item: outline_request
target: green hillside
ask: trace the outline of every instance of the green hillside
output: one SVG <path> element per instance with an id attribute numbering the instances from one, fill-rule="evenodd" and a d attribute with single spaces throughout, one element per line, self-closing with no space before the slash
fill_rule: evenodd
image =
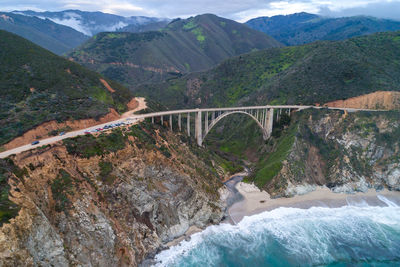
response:
<path id="1" fill-rule="evenodd" d="M 159 31 L 139 33 L 100 33 L 70 54 L 74 60 L 90 68 L 103 74 L 107 77 L 123 83 L 131 87 L 143 83 L 158 82 L 179 76 L 185 73 L 209 69 L 229 57 L 256 50 L 280 46 L 280 44 L 272 38 L 260 32 L 251 29 L 245 25 L 213 15 L 202 15 L 183 20 L 178 19 L 173 21 L 166 27 Z"/>
<path id="2" fill-rule="evenodd" d="M 98 118 L 108 113 L 110 107 L 122 112 L 126 109 L 125 105 L 131 98 L 130 92 L 125 88 L 112 81 L 108 81 L 116 93 L 110 93 L 100 81 L 101 75 L 88 70 L 81 66 L 56 55 L 16 35 L 0 30 L 0 83 L 0 145 L 5 143 L 22 134 L 28 130 L 44 122 L 52 120 L 63 121 L 70 119 L 93 118 Z"/>
<path id="3" fill-rule="evenodd" d="M 282 43 L 288 45 L 300 45 L 320 40 L 342 40 L 358 36 L 370 34 L 379 32 L 394 31 L 400 30 L 400 22 L 396 21 L 371 17 L 361 16 L 334 18 L 321 17 L 316 15 L 303 12 L 284 16 L 284 15 L 269 17 L 261 17 L 249 20 L 246 24 L 252 28 L 263 32 L 273 37 Z"/>
<path id="4" fill-rule="evenodd" d="M 29 40 L 59 55 L 66 53 L 86 41 L 89 37 L 69 27 L 55 23 L 50 20 L 36 17 L 27 16 L 10 13 L 0 12 L 0 30 L 4 30 L 11 32 Z"/>
<path id="5" fill-rule="evenodd" d="M 151 97 L 170 107 L 225 106 L 252 104 L 306 104 L 323 103 L 335 100 L 348 98 L 380 90 L 400 91 L 400 31 L 399 32 L 382 33 L 335 42 L 327 41 L 301 46 L 269 49 L 255 52 L 229 59 L 210 71 L 191 74 L 156 85 L 141 86 L 135 93 Z"/>

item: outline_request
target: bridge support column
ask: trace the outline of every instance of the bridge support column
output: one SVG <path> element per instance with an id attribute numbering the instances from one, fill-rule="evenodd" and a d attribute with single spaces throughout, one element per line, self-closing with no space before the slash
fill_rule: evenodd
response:
<path id="1" fill-rule="evenodd" d="M 200 146 L 202 146 L 202 112 L 200 111 L 198 111 L 195 118 L 195 132 L 197 143 Z"/>
<path id="2" fill-rule="evenodd" d="M 277 112 L 277 119 L 278 117 L 277 121 L 279 122 L 281 118 L 282 110 L 283 109 L 278 109 Z"/>
<path id="3" fill-rule="evenodd" d="M 260 111 L 262 112 L 261 115 L 262 113 L 261 121 L 260 122 L 263 128 L 265 128 L 265 124 L 266 112 L 268 111 L 265 110 Z"/>
<path id="4" fill-rule="evenodd" d="M 276 122 L 279 122 L 279 109 L 277 109 L 276 112 Z"/>
<path id="5" fill-rule="evenodd" d="M 161 126 L 163 126 L 163 116 L 162 115 L 160 120 L 161 122 Z"/>
<path id="6" fill-rule="evenodd" d="M 215 111 L 213 111 L 212 114 L 211 120 L 214 121 L 215 119 Z"/>
<path id="7" fill-rule="evenodd" d="M 170 115 L 169 119 L 170 129 L 172 132 L 173 128 L 173 124 L 172 126 L 173 120 L 172 119 L 172 115 Z"/>
<path id="8" fill-rule="evenodd" d="M 187 116 L 187 133 L 190 138 L 190 113 L 188 113 Z"/>
<path id="9" fill-rule="evenodd" d="M 154 117 L 151 117 L 151 121 L 153 125 L 154 123 Z"/>
<path id="10" fill-rule="evenodd" d="M 178 125 L 179 131 L 182 131 L 181 118 L 181 114 L 178 114 Z"/>
<path id="11" fill-rule="evenodd" d="M 271 137 L 273 127 L 274 113 L 274 108 L 273 110 L 272 108 L 267 110 L 267 115 L 265 121 L 265 133 L 264 140 L 266 140 Z"/>
<path id="12" fill-rule="evenodd" d="M 206 112 L 205 119 L 205 132 L 207 135 L 209 126 L 208 121 L 208 112 Z"/>

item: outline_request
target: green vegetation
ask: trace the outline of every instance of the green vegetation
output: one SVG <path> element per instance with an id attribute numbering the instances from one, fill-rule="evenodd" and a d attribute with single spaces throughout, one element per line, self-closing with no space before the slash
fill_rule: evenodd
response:
<path id="1" fill-rule="evenodd" d="M 156 142 L 154 138 L 149 134 L 145 131 L 143 130 L 142 125 L 136 124 L 138 125 L 134 125 L 130 128 L 130 132 L 128 134 L 136 137 L 140 143 L 141 143 L 148 146 L 154 147 L 154 146 Z"/>
<path id="2" fill-rule="evenodd" d="M 109 108 L 114 108 L 121 113 L 126 110 L 125 104 L 131 99 L 131 95 L 127 89 L 111 81 L 107 81 L 116 92 L 111 94 L 99 80 L 103 77 L 98 74 L 88 70 L 77 64 L 53 54 L 11 33 L 0 31 L 0 60 L 1 64 L 0 69 L 0 115 L 0 145 L 6 143 L 29 130 L 45 122 L 53 120 L 60 122 L 70 120 L 89 118 L 99 118 L 109 112 Z"/>
<path id="3" fill-rule="evenodd" d="M 206 39 L 206 37 L 204 36 L 202 28 L 198 27 L 198 28 L 193 29 L 191 32 L 195 35 L 197 40 L 202 44 L 204 44 L 204 43 Z"/>
<path id="4" fill-rule="evenodd" d="M 234 114 L 224 119 L 215 126 L 206 137 L 204 141 L 207 147 L 210 148 L 233 161 L 241 159 L 250 160 L 247 156 L 249 154 L 257 158 L 257 156 L 260 145 L 264 143 L 262 136 L 262 131 L 253 119 L 246 115 L 240 114 Z"/>
<path id="5" fill-rule="evenodd" d="M 70 200 L 68 199 L 68 195 L 72 195 L 73 194 L 72 189 L 73 191 L 73 183 L 71 175 L 69 173 L 62 169 L 60 169 L 59 174 L 56 179 L 53 180 L 51 184 L 51 189 L 53 198 L 55 201 L 55 210 L 58 212 L 66 211 L 66 209 L 68 209 L 71 204 Z"/>
<path id="6" fill-rule="evenodd" d="M 192 30 L 198 26 L 194 20 L 195 19 L 190 19 L 187 21 L 188 22 L 184 24 L 182 28 L 185 30 Z"/>
<path id="7" fill-rule="evenodd" d="M 379 19 L 361 16 L 336 18 L 320 17 L 316 15 L 304 13 L 299 13 L 285 16 L 263 17 L 253 19 L 245 23 L 252 28 L 263 32 L 273 37 L 282 43 L 289 45 L 299 45 L 309 43 L 320 40 L 343 40 L 348 38 L 380 32 L 400 30 L 400 22 L 392 20 Z"/>
<path id="8" fill-rule="evenodd" d="M 140 84 L 146 84 L 179 78 L 183 73 L 194 72 L 209 69 L 227 58 L 252 51 L 254 49 L 258 50 L 267 48 L 281 46 L 275 40 L 264 34 L 239 23 L 208 14 L 194 17 L 183 20 L 179 19 L 173 21 L 166 27 L 159 31 L 136 33 L 101 33 L 74 51 L 70 55 L 74 60 L 96 71 L 133 89 Z M 129 63 L 137 66 L 133 67 Z M 122 63 L 118 65 L 113 63 Z"/>
<path id="9" fill-rule="evenodd" d="M 236 164 L 230 161 L 226 160 L 221 160 L 220 165 L 227 173 L 233 174 L 238 173 L 244 170 L 243 166 L 239 165 Z"/>
<path id="10" fill-rule="evenodd" d="M 63 142 L 66 147 L 69 154 L 84 158 L 89 158 L 95 156 L 101 156 L 124 149 L 128 141 L 128 136 L 133 136 L 136 138 L 135 145 L 141 148 L 159 150 L 162 154 L 168 158 L 170 158 L 171 154 L 168 148 L 164 144 L 157 146 L 154 134 L 154 126 L 150 123 L 144 122 L 140 124 L 134 125 L 127 130 L 115 129 L 110 133 L 103 133 L 96 137 L 96 136 L 90 134 L 82 136 L 78 136 L 73 138 L 64 139 Z M 110 167 L 105 161 L 100 168 L 106 170 Z M 101 173 L 107 176 L 105 172 Z"/>
<path id="11" fill-rule="evenodd" d="M 23 181 L 24 177 L 28 175 L 27 169 L 21 169 L 13 163 L 12 159 L 0 159 L 0 227 L 5 223 L 10 222 L 8 221 L 18 215 L 19 210 L 19 206 L 12 202 L 9 198 L 9 192 L 10 188 L 9 181 L 13 174 L 15 175 Z"/>
<path id="12" fill-rule="evenodd" d="M 111 162 L 104 161 L 100 161 L 99 163 L 100 173 L 100 180 L 110 185 L 115 181 L 116 177 L 112 175 L 111 176 L 112 169 L 113 171 L 113 166 Z"/>
<path id="13" fill-rule="evenodd" d="M 282 163 L 287 157 L 289 152 L 293 145 L 298 128 L 298 124 L 296 123 L 291 125 L 287 132 L 283 134 L 281 138 L 278 139 L 275 149 L 264 158 L 259 161 L 257 165 L 256 169 L 254 173 L 254 177 L 247 178 L 248 181 L 253 181 L 260 189 L 273 178 L 277 175 L 282 168 Z"/>
<path id="14" fill-rule="evenodd" d="M 107 154 L 111 152 L 115 152 L 124 148 L 125 148 L 127 137 L 123 133 L 121 129 L 114 129 L 110 134 L 103 133 L 96 137 L 90 134 L 82 136 L 78 136 L 74 138 L 64 139 L 63 142 L 67 149 L 68 153 L 81 157 L 85 158 L 89 158 L 95 156 L 101 156 Z"/>

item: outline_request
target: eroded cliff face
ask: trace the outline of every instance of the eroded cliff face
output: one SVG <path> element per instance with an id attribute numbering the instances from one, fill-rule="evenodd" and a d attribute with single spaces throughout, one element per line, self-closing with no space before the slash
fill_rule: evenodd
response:
<path id="1" fill-rule="evenodd" d="M 319 185 L 325 185 L 335 192 L 343 192 L 366 191 L 370 188 L 380 189 L 385 187 L 391 190 L 400 190 L 400 112 L 370 112 L 344 113 L 340 111 L 327 111 L 309 110 L 298 113 L 289 131 L 295 131 L 294 139 L 280 170 L 276 176 L 266 184 L 265 188 L 275 197 L 302 194 L 312 191 Z"/>
<path id="2" fill-rule="evenodd" d="M 344 107 L 348 108 L 369 109 L 394 110 L 400 110 L 400 92 L 394 91 L 378 91 L 368 94 L 362 95 L 344 100 L 340 100 L 334 101 L 324 104 L 324 106 L 333 107 Z"/>
<path id="3" fill-rule="evenodd" d="M 21 207 L 18 215 L 0 228 L 0 266 L 28 266 L 33 265 L 50 266 L 135 266 L 147 256 L 157 251 L 163 243 L 181 235 L 192 225 L 203 227 L 211 223 L 218 223 L 222 218 L 225 204 L 218 191 L 222 186 L 221 179 L 224 174 L 208 152 L 190 145 L 184 136 L 172 134 L 160 127 L 154 128 L 134 126 L 134 129 L 126 129 L 108 136 L 104 135 L 96 138 L 89 136 L 72 139 L 65 143 L 21 153 L 11 158 L 19 169 L 18 173 L 9 173 L 10 199 Z"/>

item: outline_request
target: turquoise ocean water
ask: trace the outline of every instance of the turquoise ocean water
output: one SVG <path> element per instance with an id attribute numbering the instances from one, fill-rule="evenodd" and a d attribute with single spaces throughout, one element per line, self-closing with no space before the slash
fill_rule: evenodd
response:
<path id="1" fill-rule="evenodd" d="M 400 207 L 397 202 L 382 196 L 378 196 L 382 206 L 369 206 L 365 203 L 337 208 L 314 207 L 309 209 L 287 208 L 281 208 L 244 218 L 238 225 L 222 224 L 208 227 L 203 231 L 193 235 L 189 241 L 183 241 L 178 245 L 162 252 L 156 256 L 157 266 L 400 266 Z"/>

